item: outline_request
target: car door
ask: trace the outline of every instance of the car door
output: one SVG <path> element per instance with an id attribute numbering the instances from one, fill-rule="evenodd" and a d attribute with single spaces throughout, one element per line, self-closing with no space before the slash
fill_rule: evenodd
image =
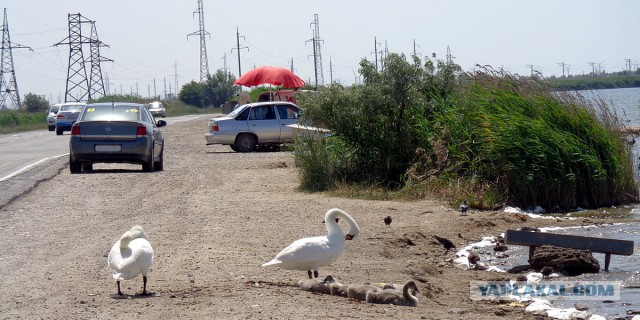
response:
<path id="1" fill-rule="evenodd" d="M 157 126 L 154 119 L 149 110 L 144 107 L 140 107 L 141 115 L 141 121 L 147 123 L 152 129 L 151 135 L 153 140 L 154 146 L 154 156 L 155 158 L 159 157 L 162 151 L 164 140 L 163 142 L 163 137 L 162 133 Z"/>
<path id="2" fill-rule="evenodd" d="M 249 114 L 248 122 L 249 130 L 254 133 L 258 138 L 258 143 L 264 143 L 279 142 L 281 129 L 279 121 L 274 110 L 274 105 L 263 105 L 261 106 L 256 106 L 252 108 Z"/>
<path id="3" fill-rule="evenodd" d="M 284 104 L 282 105 L 277 105 L 276 107 L 278 112 L 280 127 L 281 128 L 280 135 L 280 140 L 284 142 L 292 142 L 294 137 L 293 132 L 293 128 L 288 127 L 288 125 L 295 124 L 297 123 L 300 116 L 300 109 L 293 105 L 289 104 Z"/>

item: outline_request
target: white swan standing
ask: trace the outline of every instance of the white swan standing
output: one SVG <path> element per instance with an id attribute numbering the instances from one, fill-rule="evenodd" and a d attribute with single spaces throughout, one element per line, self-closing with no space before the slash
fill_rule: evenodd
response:
<path id="1" fill-rule="evenodd" d="M 154 259 L 154 253 L 151 245 L 148 240 L 147 236 L 141 226 L 134 226 L 128 231 L 124 233 L 120 239 L 114 244 L 109 253 L 108 258 L 108 267 L 113 270 L 113 278 L 117 281 L 118 289 L 118 295 L 123 295 L 121 291 L 120 284 L 121 280 L 129 280 L 135 278 L 138 274 L 143 274 L 143 290 L 142 295 L 148 295 L 146 288 L 147 284 L 147 276 Z"/>
<path id="2" fill-rule="evenodd" d="M 352 240 L 359 234 L 360 230 L 358 225 L 350 215 L 340 209 L 334 208 L 327 211 L 324 220 L 328 234 L 324 236 L 311 237 L 299 239 L 295 241 L 276 255 L 276 257 L 261 266 L 277 266 L 283 269 L 290 270 L 307 270 L 309 278 L 312 279 L 312 270 L 313 276 L 318 277 L 318 268 L 329 265 L 338 259 L 342 254 L 344 250 L 346 240 Z M 345 235 L 335 219 L 339 218 L 346 220 L 350 227 L 349 232 Z"/>

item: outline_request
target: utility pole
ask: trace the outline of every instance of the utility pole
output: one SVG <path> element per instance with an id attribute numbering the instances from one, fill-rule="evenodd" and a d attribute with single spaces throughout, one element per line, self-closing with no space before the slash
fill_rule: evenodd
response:
<path id="1" fill-rule="evenodd" d="M 592 76 L 594 77 L 596 74 L 595 66 L 598 64 L 594 62 L 590 62 L 588 63 L 592 68 Z"/>
<path id="2" fill-rule="evenodd" d="M 531 71 L 531 76 L 533 79 L 534 75 L 534 65 L 527 65 L 528 69 L 529 67 Z"/>
<path id="3" fill-rule="evenodd" d="M 323 73 L 323 69 L 321 51 L 321 45 L 324 41 L 320 38 L 319 33 L 319 25 L 318 14 L 314 14 L 314 21 L 310 25 L 314 26 L 313 31 L 313 38 L 305 42 L 312 41 L 313 45 L 313 51 L 315 71 L 315 90 L 317 90 L 318 86 L 324 84 Z"/>
<path id="4" fill-rule="evenodd" d="M 564 62 L 561 62 L 557 64 L 562 67 L 562 77 L 565 77 L 565 68 L 566 64 Z"/>
<path id="5" fill-rule="evenodd" d="M 96 99 L 100 96 L 105 96 L 105 91 L 101 68 L 101 62 L 112 62 L 113 60 L 100 56 L 100 47 L 110 47 L 98 39 L 97 30 L 95 25 L 95 21 L 91 21 L 90 52 L 91 56 L 90 57 L 91 70 L 89 82 L 89 99 Z"/>
<path id="6" fill-rule="evenodd" d="M 630 73 L 631 71 L 631 59 L 627 58 L 623 59 L 625 60 L 625 67 Z"/>
<path id="7" fill-rule="evenodd" d="M 20 98 L 15 73 L 12 51 L 15 48 L 27 48 L 31 51 L 34 51 L 29 47 L 11 43 L 6 10 L 6 7 L 4 10 L 4 18 L 2 30 L 1 60 L 0 77 L 0 110 L 9 109 L 6 103 L 8 97 L 13 105 L 14 105 L 15 109 L 19 109 L 21 105 Z M 5 74 L 10 74 L 8 82 L 5 78 Z"/>
<path id="8" fill-rule="evenodd" d="M 330 71 L 329 69 L 330 73 L 330 84 L 333 84 L 333 80 L 332 73 L 333 75 L 332 66 L 332 60 L 330 56 Z"/>
<path id="9" fill-rule="evenodd" d="M 419 45 L 417 45 L 415 39 L 413 41 L 413 56 L 414 58 L 418 56 L 418 55 L 422 55 L 422 54 L 417 52 L 417 47 L 419 47 Z"/>
<path id="10" fill-rule="evenodd" d="M 198 35 L 200 38 L 200 82 L 206 81 L 209 73 L 208 65 L 208 61 L 206 47 L 206 41 L 205 35 L 209 35 L 210 39 L 210 34 L 205 30 L 204 25 L 204 15 L 203 4 L 202 0 L 198 0 L 198 9 L 194 13 L 198 13 L 199 19 L 199 30 L 186 36 Z"/>
<path id="11" fill-rule="evenodd" d="M 249 48 L 247 47 L 241 47 L 240 44 L 239 40 L 240 38 L 241 37 L 244 39 L 246 38 L 243 36 L 240 36 L 238 28 L 237 29 L 237 43 L 236 48 L 233 48 L 231 50 L 232 53 L 234 49 L 238 50 L 237 51 L 238 63 L 238 71 L 239 69 L 238 77 L 242 76 L 241 67 L 241 58 L 240 53 L 241 49 L 247 49 L 249 52 Z"/>
<path id="12" fill-rule="evenodd" d="M 223 61 L 223 71 L 225 75 L 225 80 L 226 80 L 230 79 L 229 74 L 228 68 L 227 61 L 226 53 L 224 53 L 222 58 L 221 58 Z"/>
<path id="13" fill-rule="evenodd" d="M 374 52 L 375 59 L 376 71 L 378 71 L 378 51 L 377 47 L 379 43 L 378 44 L 377 39 L 374 35 Z"/>
<path id="14" fill-rule="evenodd" d="M 177 98 L 178 90 L 178 80 L 177 65 L 177 61 L 174 61 L 174 75 L 173 73 L 174 79 L 174 84 L 175 82 L 174 91 L 174 98 Z"/>
<path id="15" fill-rule="evenodd" d="M 294 68 L 294 59 L 292 58 L 290 62 L 290 71 L 293 73 L 295 73 Z"/>

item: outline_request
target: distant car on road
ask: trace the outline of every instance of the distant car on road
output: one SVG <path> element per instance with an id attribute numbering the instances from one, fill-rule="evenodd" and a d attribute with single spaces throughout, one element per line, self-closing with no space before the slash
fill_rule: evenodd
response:
<path id="1" fill-rule="evenodd" d="M 84 170 L 93 170 L 93 163 L 127 163 L 142 164 L 142 169 L 147 172 L 163 170 L 164 137 L 159 128 L 168 124 L 163 119 L 155 122 L 153 117 L 143 104 L 120 102 L 113 103 L 95 103 L 87 105 L 77 122 L 71 127 L 71 137 L 69 142 L 70 152 L 69 165 L 71 173 L 78 173 Z"/>
<path id="2" fill-rule="evenodd" d="M 211 118 L 208 121 L 209 132 L 205 134 L 207 145 L 217 144 L 228 145 L 236 152 L 252 152 L 258 147 L 274 147 L 294 140 L 293 128 L 287 126 L 297 123 L 301 113 L 301 109 L 293 103 L 281 101 L 271 101 L 246 104 L 239 107 L 229 114 L 223 117 Z"/>
<path id="3" fill-rule="evenodd" d="M 64 131 L 69 131 L 86 105 L 86 103 L 79 102 L 61 103 L 59 110 L 56 115 L 55 130 L 57 135 L 62 135 Z"/>
<path id="4" fill-rule="evenodd" d="M 48 113 L 47 119 L 48 129 L 50 131 L 54 131 L 55 129 L 56 120 L 56 116 L 60 108 L 61 104 L 55 104 L 51 106 L 50 107 Z"/>
<path id="5" fill-rule="evenodd" d="M 163 105 L 162 102 L 156 101 L 157 102 L 152 102 L 146 105 L 147 108 L 155 118 L 157 116 L 165 118 L 166 116 L 166 109 Z"/>

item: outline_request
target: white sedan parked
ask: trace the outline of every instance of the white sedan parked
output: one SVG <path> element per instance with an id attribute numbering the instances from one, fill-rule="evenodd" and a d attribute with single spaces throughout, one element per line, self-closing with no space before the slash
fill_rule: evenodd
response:
<path id="1" fill-rule="evenodd" d="M 252 152 L 258 147 L 272 147 L 294 141 L 293 129 L 289 125 L 296 124 L 300 116 L 301 109 L 293 103 L 278 101 L 271 101 L 246 104 L 239 107 L 226 116 L 209 119 L 208 124 L 209 132 L 205 134 L 207 145 L 217 144 L 228 145 L 236 152 Z"/>

